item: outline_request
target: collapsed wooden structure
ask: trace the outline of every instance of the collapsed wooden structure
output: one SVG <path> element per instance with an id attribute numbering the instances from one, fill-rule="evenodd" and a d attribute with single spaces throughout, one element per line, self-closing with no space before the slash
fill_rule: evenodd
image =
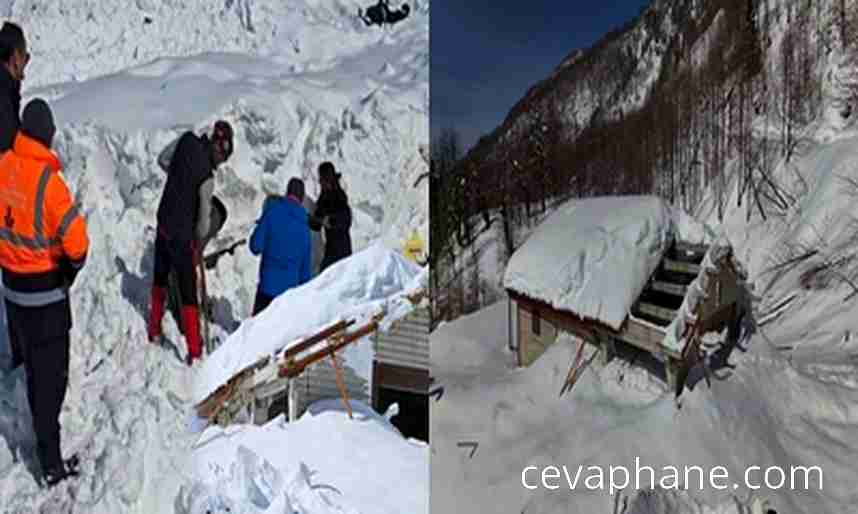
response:
<path id="1" fill-rule="evenodd" d="M 265 411 L 278 396 L 289 395 L 287 403 L 289 421 L 295 420 L 298 415 L 295 395 L 298 389 L 292 386 L 296 379 L 322 361 L 328 358 L 335 373 L 337 389 L 351 418 L 352 415 L 347 374 L 337 352 L 368 337 L 377 332 L 388 313 L 383 307 L 358 326 L 356 319 L 341 319 L 306 337 L 274 357 L 265 356 L 238 372 L 196 406 L 197 415 L 219 425 L 226 426 L 248 414 L 252 422 L 260 411 Z M 425 292 L 421 290 L 404 298 L 414 306 L 418 306 L 425 297 Z"/>
<path id="2" fill-rule="evenodd" d="M 508 289 L 511 310 L 511 340 L 516 351 L 519 365 L 527 366 L 541 355 L 561 331 L 580 337 L 579 347 L 560 394 L 574 387 L 584 365 L 583 348 L 586 343 L 596 346 L 603 363 L 610 361 L 616 354 L 619 346 L 626 346 L 652 355 L 664 365 L 665 376 L 670 388 L 678 394 L 682 390 L 689 371 L 701 358 L 701 338 L 707 331 L 719 331 L 738 319 L 738 301 L 741 273 L 734 264 L 732 250 L 729 246 L 712 247 L 673 241 L 618 331 L 598 321 L 579 317 L 576 313 L 557 309 L 545 302 Z M 679 337 L 669 337 L 668 331 L 678 326 L 683 328 Z M 676 324 L 677 316 L 682 316 L 681 323 Z"/>

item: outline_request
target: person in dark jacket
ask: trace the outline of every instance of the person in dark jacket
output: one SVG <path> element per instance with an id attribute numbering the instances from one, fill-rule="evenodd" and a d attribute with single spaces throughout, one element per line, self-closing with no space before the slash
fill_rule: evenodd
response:
<path id="1" fill-rule="evenodd" d="M 15 137 L 21 125 L 20 116 L 21 84 L 24 78 L 25 69 L 30 59 L 30 55 L 27 50 L 27 44 L 22 29 L 16 24 L 5 21 L 0 31 L 0 75 L 0 154 L 12 148 Z"/>
<path id="2" fill-rule="evenodd" d="M 334 166 L 331 162 L 323 162 L 318 169 L 321 192 L 316 205 L 316 211 L 310 219 L 310 227 L 317 232 L 324 228 L 325 243 L 324 256 L 320 268 L 320 273 L 334 263 L 352 254 L 352 245 L 349 231 L 352 223 L 352 215 L 347 196 L 339 182 L 341 174 L 337 173 Z"/>
<path id="3" fill-rule="evenodd" d="M 210 212 L 214 186 L 213 171 L 230 157 L 233 150 L 233 130 L 228 122 L 221 120 L 215 123 L 211 138 L 207 135 L 200 137 L 189 131 L 183 134 L 176 143 L 169 158 L 168 176 L 158 208 L 155 253 L 154 280 L 151 295 L 151 308 L 148 330 L 149 341 L 157 342 L 162 334 L 162 321 L 165 311 L 169 272 L 173 269 L 178 279 L 182 303 L 182 319 L 188 350 L 188 364 L 202 357 L 202 341 L 200 337 L 196 271 L 201 255 L 200 241 L 208 235 L 211 216 Z"/>
<path id="4" fill-rule="evenodd" d="M 37 98 L 29 102 L 24 110 L 22 127 L 15 139 L 14 148 L 0 156 L 0 210 L 4 234 L 0 241 L 0 266 L 3 272 L 4 302 L 10 341 L 17 346 L 26 371 L 27 397 L 37 444 L 37 454 L 44 480 L 50 486 L 76 473 L 76 457 L 62 459 L 59 418 L 68 386 L 70 335 L 72 320 L 70 290 L 87 258 L 89 243 L 86 222 L 61 174 L 62 163 L 51 148 L 55 132 L 53 116 L 47 102 Z"/>
<path id="5" fill-rule="evenodd" d="M 260 270 L 260 278 L 253 309 L 254 316 L 263 310 L 279 295 L 289 289 L 305 283 L 311 279 L 312 253 L 310 231 L 308 225 L 308 215 L 302 204 L 305 196 L 305 189 L 303 181 L 297 178 L 293 178 L 288 182 L 286 198 L 274 198 L 264 206 L 263 213 L 252 234 L 250 241 L 250 251 L 255 255 L 262 255 Z"/>
<path id="6" fill-rule="evenodd" d="M 4 153 L 11 149 L 21 124 L 20 118 L 21 82 L 24 76 L 24 71 L 29 61 L 29 54 L 23 32 L 19 26 L 10 22 L 5 22 L 0 30 L 0 78 L 0 153 Z M 16 370 L 23 362 L 23 354 L 17 345 L 17 341 L 10 338 L 11 362 L 11 368 Z"/>

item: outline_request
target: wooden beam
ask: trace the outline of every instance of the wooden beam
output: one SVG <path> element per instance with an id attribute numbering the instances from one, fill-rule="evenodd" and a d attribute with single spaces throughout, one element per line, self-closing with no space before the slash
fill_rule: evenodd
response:
<path id="1" fill-rule="evenodd" d="M 359 340 L 377 330 L 381 316 L 352 332 L 337 337 L 334 344 L 312 353 L 305 357 L 296 361 L 288 361 L 282 364 L 278 373 L 280 377 L 294 377 L 302 373 L 307 366 L 319 361 L 350 344 Z"/>
<path id="2" fill-rule="evenodd" d="M 644 302 L 639 302 L 636 307 L 639 312 L 669 324 L 677 316 L 677 311 Z"/>
<path id="3" fill-rule="evenodd" d="M 664 266 L 665 270 L 675 272 L 697 276 L 700 272 L 700 265 L 671 259 L 664 259 Z"/>
<path id="4" fill-rule="evenodd" d="M 414 368 L 383 362 L 376 360 L 373 365 L 374 371 L 373 388 L 380 387 L 421 394 L 428 394 L 430 382 L 430 375 L 428 370 Z"/>
<path id="5" fill-rule="evenodd" d="M 356 320 L 351 320 L 342 320 L 332 325 L 313 335 L 306 338 L 302 341 L 286 350 L 283 355 L 283 359 L 289 359 L 305 351 L 320 342 L 352 326 Z"/>
<path id="6" fill-rule="evenodd" d="M 652 290 L 684 298 L 686 294 L 688 286 L 686 285 L 679 284 L 662 281 L 653 281 L 651 285 Z"/>

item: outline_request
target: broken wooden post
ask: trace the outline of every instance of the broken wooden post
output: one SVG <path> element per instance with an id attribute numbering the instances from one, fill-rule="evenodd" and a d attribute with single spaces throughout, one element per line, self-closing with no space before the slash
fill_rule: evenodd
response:
<path id="1" fill-rule="evenodd" d="M 353 415 L 349 400 L 348 392 L 343 378 L 342 369 L 339 363 L 335 352 L 331 352 L 330 356 L 335 373 L 336 383 L 347 411 L 350 419 L 353 419 Z"/>
<path id="2" fill-rule="evenodd" d="M 292 378 L 288 380 L 287 398 L 288 406 L 287 405 L 288 413 L 288 421 L 293 422 L 297 420 L 298 404 L 298 394 L 296 386 L 296 380 Z"/>
<path id="3" fill-rule="evenodd" d="M 577 352 L 572 364 L 568 372 L 565 380 L 560 392 L 559 396 L 561 396 L 574 385 L 574 383 L 583 355 L 583 349 L 586 344 L 586 340 L 580 337 Z"/>

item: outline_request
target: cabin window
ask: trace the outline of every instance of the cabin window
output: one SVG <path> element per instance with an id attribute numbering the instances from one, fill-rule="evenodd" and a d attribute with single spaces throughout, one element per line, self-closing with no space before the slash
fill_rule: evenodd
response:
<path id="1" fill-rule="evenodd" d="M 534 335 L 541 336 L 541 322 L 540 317 L 538 311 L 534 311 L 532 318 L 532 331 Z"/>

